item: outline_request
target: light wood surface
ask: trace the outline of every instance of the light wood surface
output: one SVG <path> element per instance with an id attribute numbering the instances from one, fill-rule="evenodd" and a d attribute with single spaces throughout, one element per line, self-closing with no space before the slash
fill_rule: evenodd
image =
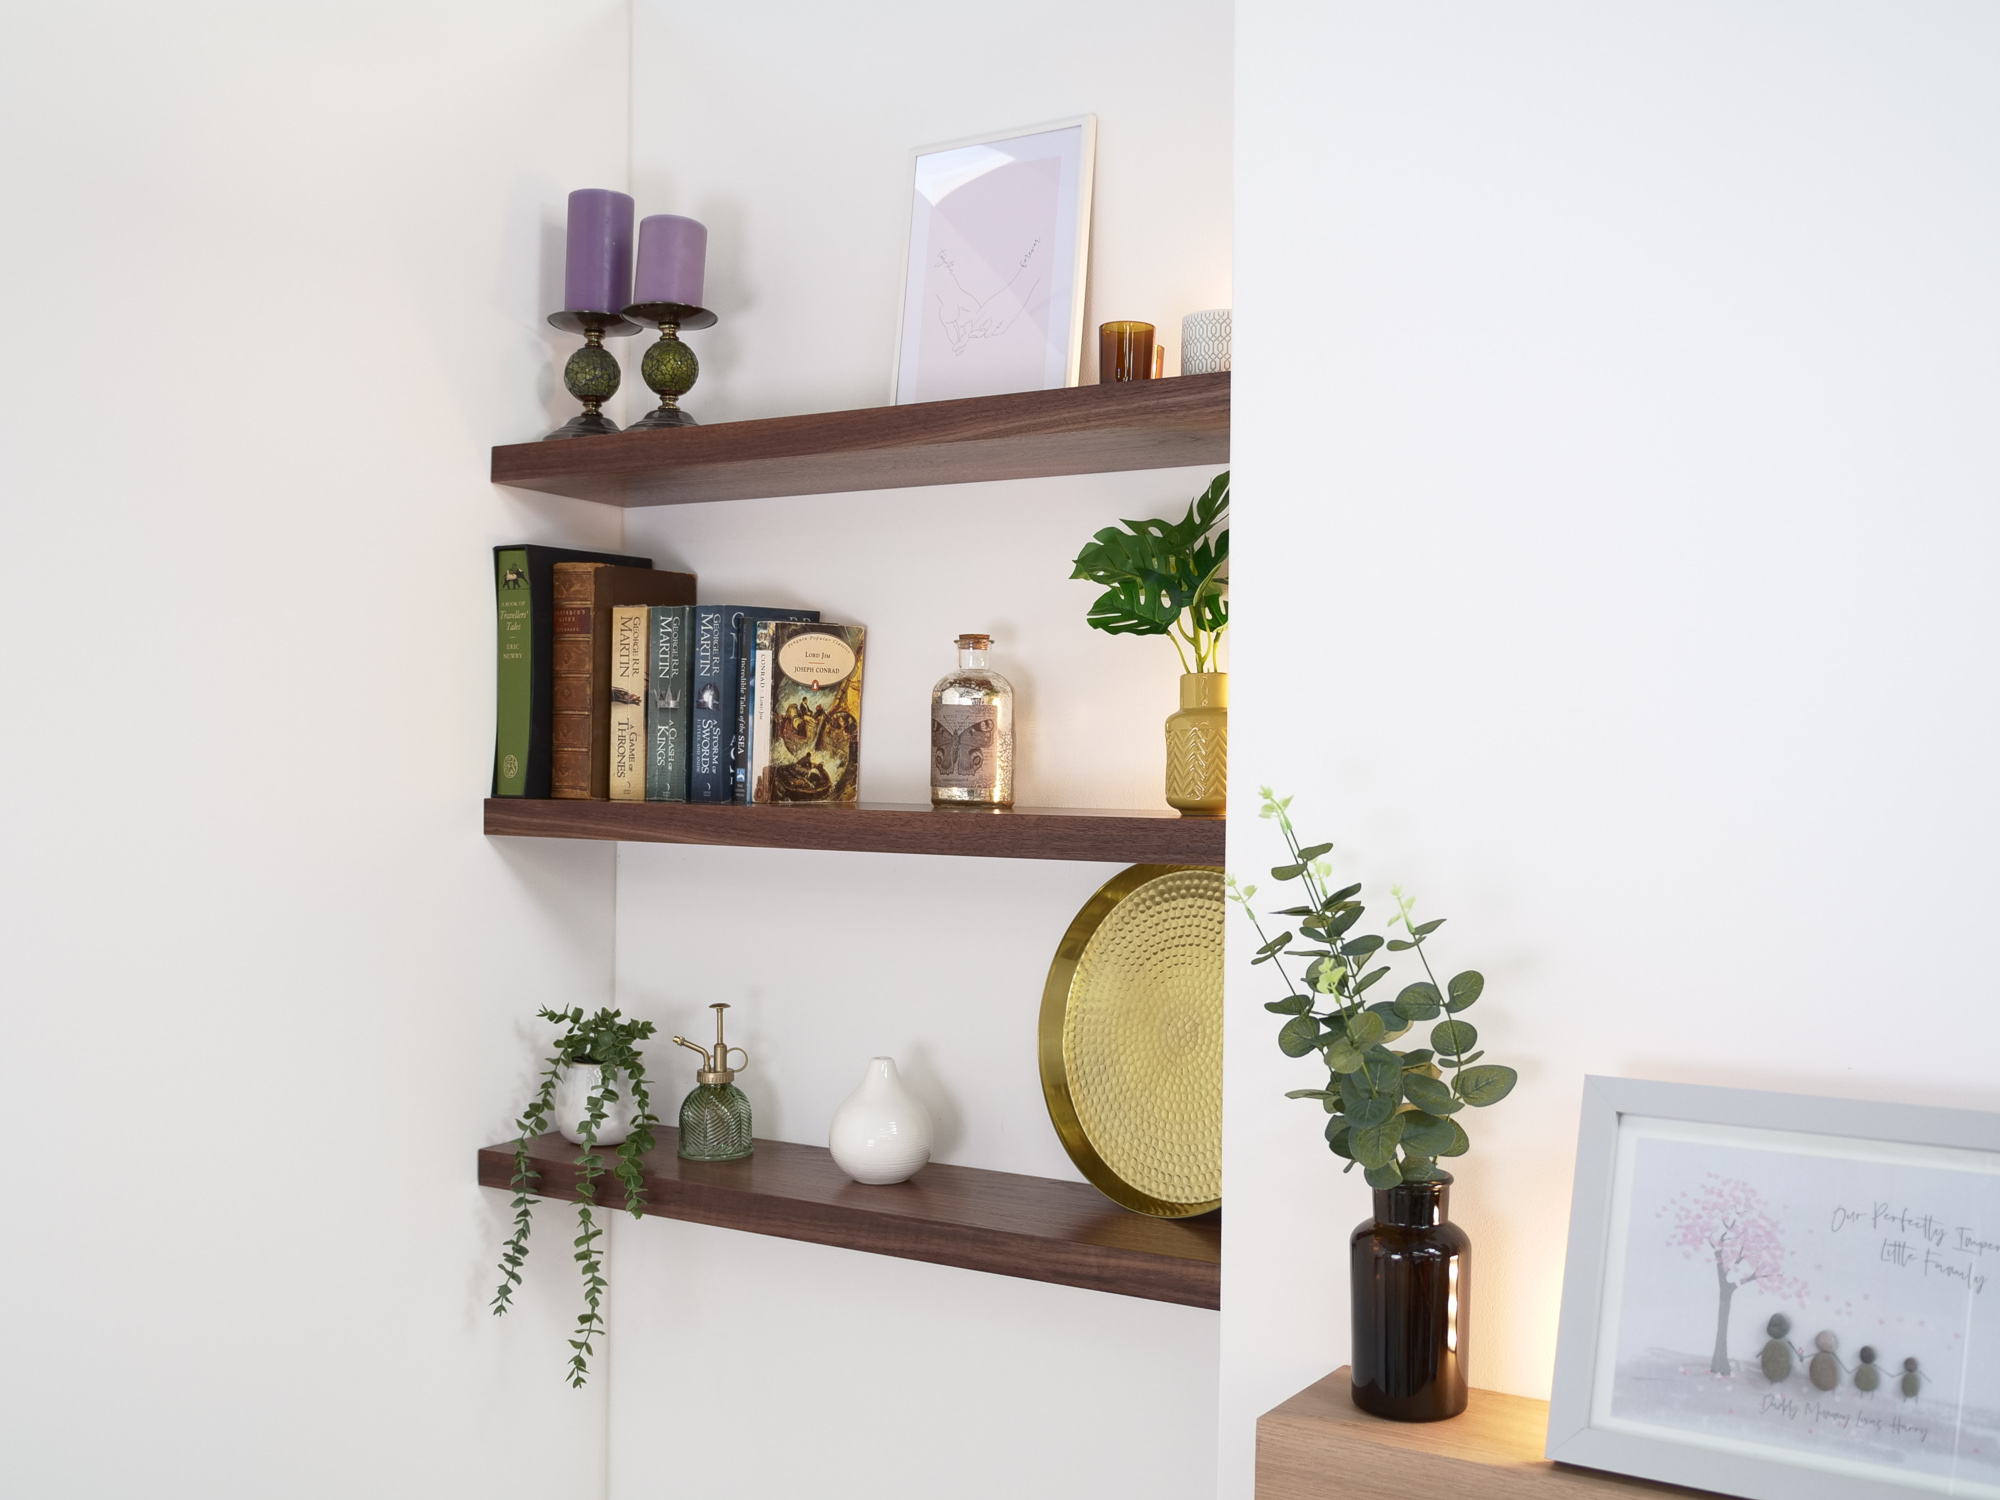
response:
<path id="1" fill-rule="evenodd" d="M 1371 1416 L 1352 1405 L 1350 1370 L 1344 1366 L 1264 1415 L 1258 1422 L 1256 1500 L 1364 1500 L 1368 1497 L 1438 1496 L 1440 1500 L 1590 1500 L 1590 1496 L 1634 1500 L 1642 1493 L 1689 1496 L 1704 1493 L 1549 1462 L 1543 1456 L 1549 1408 L 1545 1401 L 1474 1389 L 1467 1412 L 1443 1423 L 1400 1423 Z"/>
<path id="2" fill-rule="evenodd" d="M 492 450 L 491 478 L 496 483 L 629 507 L 963 483 L 967 482 L 1228 463 L 1231 375 L 1223 373 L 1090 386 L 499 446 Z"/>
<path id="3" fill-rule="evenodd" d="M 657 1128 L 657 1146 L 642 1159 L 646 1214 L 1206 1309 L 1219 1307 L 1220 1214 L 1172 1221 L 1124 1210 L 1086 1184 L 932 1162 L 902 1184 L 869 1187 L 849 1180 L 824 1148 L 759 1139 L 752 1157 L 732 1162 L 693 1162 L 677 1158 L 677 1130 Z M 552 1132 L 529 1143 L 537 1198 L 576 1200 L 578 1148 Z M 478 1179 L 486 1187 L 508 1189 L 514 1169 L 513 1142 L 501 1142 L 478 1152 Z M 596 1184 L 597 1202 L 616 1212 L 626 1200 L 609 1175 Z M 560 1224 L 563 1216 L 553 1203 L 538 1210 L 538 1222 Z M 549 1240 L 563 1242 L 572 1231 L 558 1227 Z"/>

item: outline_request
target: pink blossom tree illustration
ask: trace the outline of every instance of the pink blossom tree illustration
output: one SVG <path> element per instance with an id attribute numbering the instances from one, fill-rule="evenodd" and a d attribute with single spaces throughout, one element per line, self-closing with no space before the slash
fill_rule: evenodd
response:
<path id="1" fill-rule="evenodd" d="M 1672 1202 L 1673 1224 L 1668 1243 L 1683 1250 L 1686 1259 L 1713 1260 L 1719 1299 L 1711 1372 L 1724 1377 L 1732 1372 L 1727 1345 L 1730 1304 L 1737 1289 L 1754 1281 L 1763 1290 L 1783 1298 L 1803 1300 L 1806 1284 L 1785 1272 L 1786 1251 L 1780 1229 L 1756 1188 L 1744 1181 L 1709 1172 L 1702 1187 L 1692 1194 L 1682 1193 Z"/>

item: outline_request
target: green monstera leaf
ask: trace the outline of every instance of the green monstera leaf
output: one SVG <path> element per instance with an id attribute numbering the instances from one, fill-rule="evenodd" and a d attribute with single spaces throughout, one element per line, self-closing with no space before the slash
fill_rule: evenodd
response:
<path id="1" fill-rule="evenodd" d="M 1089 626 L 1112 634 L 1165 635 L 1186 611 L 1198 631 L 1221 631 L 1228 623 L 1228 605 L 1223 596 L 1229 544 L 1226 522 L 1229 498 L 1229 473 L 1224 471 L 1192 502 L 1182 521 L 1132 520 L 1099 531 L 1075 558 L 1072 578 L 1091 581 L 1106 588 L 1086 615 Z"/>

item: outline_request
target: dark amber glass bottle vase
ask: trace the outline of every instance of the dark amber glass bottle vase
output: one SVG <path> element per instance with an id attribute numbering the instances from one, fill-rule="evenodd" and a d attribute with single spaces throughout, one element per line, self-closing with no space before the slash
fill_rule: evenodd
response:
<path id="1" fill-rule="evenodd" d="M 1350 1239 L 1352 1314 L 1352 1399 L 1359 1409 L 1401 1421 L 1435 1421 L 1463 1413 L 1468 1401 L 1467 1361 L 1470 1290 L 1470 1238 L 1448 1219 L 1450 1176 L 1439 1181 L 1408 1183 L 1374 1193 L 1374 1217 L 1356 1227 Z"/>

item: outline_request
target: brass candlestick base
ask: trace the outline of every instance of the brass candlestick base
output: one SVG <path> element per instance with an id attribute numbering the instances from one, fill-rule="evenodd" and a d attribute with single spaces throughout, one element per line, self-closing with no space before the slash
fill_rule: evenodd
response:
<path id="1" fill-rule="evenodd" d="M 585 335 L 585 345 L 570 356 L 564 371 L 564 384 L 569 393 L 583 404 L 584 411 L 563 426 L 545 436 L 549 440 L 615 433 L 620 429 L 600 412 L 601 405 L 618 390 L 622 376 L 616 359 L 603 345 L 604 336 L 625 336 L 638 332 L 640 326 L 613 312 L 564 311 L 549 315 L 550 324 L 562 330 Z"/>
<path id="2" fill-rule="evenodd" d="M 717 321 L 715 312 L 686 303 L 635 303 L 624 310 L 627 317 L 657 324 L 662 337 L 645 353 L 640 373 L 648 387 L 661 396 L 661 406 L 632 424 L 632 431 L 698 424 L 693 417 L 679 408 L 679 399 L 689 391 L 698 379 L 699 365 L 693 350 L 680 341 L 679 331 L 707 328 Z"/>

